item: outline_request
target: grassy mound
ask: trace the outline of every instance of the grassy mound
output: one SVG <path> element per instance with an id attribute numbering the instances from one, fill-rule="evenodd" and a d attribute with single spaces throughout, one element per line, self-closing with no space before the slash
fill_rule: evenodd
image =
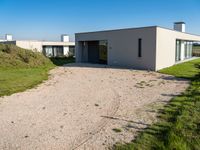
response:
<path id="1" fill-rule="evenodd" d="M 53 64 L 50 60 L 40 53 L 36 53 L 31 51 L 32 50 L 26 50 L 18 47 L 14 45 L 10 45 L 0 44 L 0 68 L 25 68 L 42 67 L 53 66 Z"/>
<path id="2" fill-rule="evenodd" d="M 0 96 L 9 95 L 14 93 L 23 91 L 27 89 L 32 88 L 47 79 L 48 79 L 48 74 L 49 70 L 53 68 L 54 66 L 50 59 L 47 58 L 40 53 L 36 53 L 29 50 L 26 50 L 13 45 L 8 45 L 0 44 Z"/>

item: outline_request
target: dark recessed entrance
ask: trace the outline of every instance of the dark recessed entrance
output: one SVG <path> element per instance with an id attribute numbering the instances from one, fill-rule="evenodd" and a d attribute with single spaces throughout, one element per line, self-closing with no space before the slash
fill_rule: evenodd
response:
<path id="1" fill-rule="evenodd" d="M 88 41 L 88 62 L 92 63 L 107 64 L 107 51 L 108 47 L 107 45 L 107 41 Z"/>

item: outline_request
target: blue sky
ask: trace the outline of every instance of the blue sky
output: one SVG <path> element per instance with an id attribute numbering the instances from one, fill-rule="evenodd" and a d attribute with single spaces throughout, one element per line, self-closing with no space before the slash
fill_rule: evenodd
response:
<path id="1" fill-rule="evenodd" d="M 200 0 L 0 0 L 0 37 L 3 37 L 7 33 L 13 34 L 15 39 L 27 39 L 50 40 L 60 40 L 60 35 L 65 33 L 70 35 L 72 40 L 74 37 L 74 33 L 80 32 L 101 30 L 147 26 L 157 25 L 169 28 L 173 28 L 173 22 L 178 21 L 186 21 L 186 28 L 187 32 L 198 34 L 200 35 Z"/>

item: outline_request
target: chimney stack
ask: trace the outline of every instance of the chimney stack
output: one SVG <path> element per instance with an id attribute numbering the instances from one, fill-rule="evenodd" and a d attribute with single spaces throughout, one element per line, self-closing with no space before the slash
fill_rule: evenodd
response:
<path id="1" fill-rule="evenodd" d="M 182 32 L 185 32 L 186 29 L 185 22 L 175 22 L 174 25 L 174 30 Z"/>
<path id="2" fill-rule="evenodd" d="M 12 41 L 13 39 L 12 35 L 10 34 L 6 34 L 5 36 L 5 40 L 8 41 Z"/>
<path id="3" fill-rule="evenodd" d="M 69 36 L 65 34 L 61 35 L 61 42 L 69 42 Z"/>

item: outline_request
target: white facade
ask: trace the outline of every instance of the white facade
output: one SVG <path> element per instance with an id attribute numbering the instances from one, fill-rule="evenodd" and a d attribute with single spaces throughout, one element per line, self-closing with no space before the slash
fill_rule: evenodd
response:
<path id="1" fill-rule="evenodd" d="M 121 66 L 135 68 L 139 69 L 154 70 L 159 70 L 173 65 L 177 63 L 176 58 L 176 43 L 179 39 L 182 43 L 182 48 L 180 48 L 181 52 L 181 61 L 186 59 L 184 47 L 185 47 L 184 42 L 189 41 L 200 41 L 200 36 L 193 35 L 173 30 L 163 28 L 155 26 L 151 27 L 137 28 L 130 29 L 126 29 L 107 31 L 94 32 L 86 33 L 80 33 L 76 34 L 76 62 L 90 62 L 93 58 L 91 57 L 95 56 L 100 55 L 91 51 L 91 49 L 99 49 L 95 41 L 107 41 L 107 60 L 106 64 L 113 66 Z"/>
<path id="2" fill-rule="evenodd" d="M 200 41 L 200 36 L 190 34 L 186 33 L 178 32 L 174 30 L 164 29 L 166 28 L 157 27 L 157 40 L 156 56 L 156 70 L 159 70 L 164 68 L 169 67 L 177 63 L 176 60 L 176 41 L 179 40 L 181 41 L 181 57 L 180 61 L 183 61 L 185 58 L 185 52 L 184 45 L 185 41 L 196 42 Z"/>
<path id="3" fill-rule="evenodd" d="M 6 40 L 0 42 L 2 42 L 6 44 L 13 44 L 17 46 L 22 48 L 31 50 L 35 52 L 39 52 L 43 53 L 47 56 L 50 57 L 69 56 L 73 55 L 75 47 L 75 43 L 69 41 L 69 36 L 63 35 L 61 37 L 61 42 L 43 41 L 36 41 L 20 40 L 12 41 L 10 36 L 6 35 Z"/>

